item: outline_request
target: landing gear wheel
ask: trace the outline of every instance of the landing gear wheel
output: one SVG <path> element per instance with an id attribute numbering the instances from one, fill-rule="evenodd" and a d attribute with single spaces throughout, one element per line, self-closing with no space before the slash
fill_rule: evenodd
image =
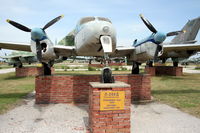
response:
<path id="1" fill-rule="evenodd" d="M 153 61 L 149 60 L 148 62 L 147 60 L 146 66 L 151 67 L 153 67 Z"/>
<path id="2" fill-rule="evenodd" d="M 179 59 L 177 58 L 172 58 L 173 64 L 174 67 L 178 67 L 178 65 Z"/>
<path id="3" fill-rule="evenodd" d="M 50 65 L 46 63 L 42 63 L 44 72 L 44 75 L 51 75 L 51 69 Z"/>
<path id="4" fill-rule="evenodd" d="M 22 62 L 21 64 L 20 62 L 17 66 L 18 68 L 22 68 L 23 66 Z"/>
<path id="5" fill-rule="evenodd" d="M 173 62 L 173 66 L 176 67 L 178 67 L 178 62 Z"/>
<path id="6" fill-rule="evenodd" d="M 104 67 L 102 71 L 102 75 L 101 80 L 102 83 L 114 83 L 114 77 L 112 75 L 112 71 L 110 67 Z"/>
<path id="7" fill-rule="evenodd" d="M 133 60 L 132 70 L 132 74 L 139 74 L 139 63 L 134 61 Z"/>

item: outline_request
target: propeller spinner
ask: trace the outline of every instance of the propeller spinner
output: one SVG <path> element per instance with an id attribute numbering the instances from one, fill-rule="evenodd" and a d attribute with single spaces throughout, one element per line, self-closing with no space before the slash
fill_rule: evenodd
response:
<path id="1" fill-rule="evenodd" d="M 34 39 L 36 43 L 36 53 L 37 53 L 37 58 L 40 63 L 42 61 L 42 47 L 41 47 L 40 40 L 42 37 L 40 37 L 41 33 L 43 31 L 44 32 L 44 30 L 45 30 L 60 20 L 59 20 L 64 17 L 64 15 L 61 15 L 48 22 L 42 29 L 41 28 L 34 28 L 34 29 L 31 29 L 27 27 L 14 21 L 7 19 L 6 21 L 7 21 L 9 24 L 13 25 L 15 27 L 23 31 L 25 31 L 25 32 L 31 32 L 31 35 L 33 40 Z M 35 29 L 40 29 L 40 30 L 37 30 L 40 31 L 40 32 L 37 33 L 37 31 L 35 31 Z M 40 30 L 42 30 L 42 31 L 40 31 Z"/>

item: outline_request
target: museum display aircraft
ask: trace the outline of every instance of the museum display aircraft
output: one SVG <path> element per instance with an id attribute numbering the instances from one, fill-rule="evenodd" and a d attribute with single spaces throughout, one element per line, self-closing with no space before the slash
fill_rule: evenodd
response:
<path id="1" fill-rule="evenodd" d="M 129 61 L 133 61 L 133 66 L 132 73 L 135 74 L 139 73 L 139 64 L 157 58 L 163 59 L 170 58 L 184 58 L 188 57 L 198 51 L 200 51 L 200 44 L 192 44 L 196 41 L 194 39 L 199 29 L 200 23 L 200 17 L 192 20 L 188 22 L 184 28 L 180 31 L 165 33 L 156 30 L 150 22 L 145 18 L 141 14 L 140 16 L 145 25 L 153 32 L 150 36 L 143 40 L 139 41 L 135 40 L 133 45 L 131 45 L 128 47 L 116 47 L 117 45 L 116 31 L 112 23 L 108 18 L 100 17 L 85 17 L 80 20 L 77 24 L 74 30 L 67 35 L 64 39 L 68 44 L 66 45 L 54 45 L 48 37 L 45 30 L 55 23 L 60 20 L 63 16 L 61 15 L 52 20 L 48 23 L 42 28 L 33 28 L 31 29 L 23 25 L 11 20 L 7 20 L 7 22 L 19 29 L 23 31 L 31 33 L 31 43 L 29 44 L 16 43 L 4 42 L 0 42 L 0 48 L 33 52 L 36 54 L 38 61 L 42 63 L 44 67 L 45 75 L 51 74 L 51 70 L 50 67 L 54 64 L 54 60 L 58 58 L 67 58 L 71 56 L 87 56 L 104 57 L 105 61 L 105 67 L 102 73 L 104 82 L 112 82 L 111 77 L 112 73 L 108 66 L 108 61 L 110 57 L 122 57 L 126 56 Z M 172 43 L 168 44 L 163 43 L 167 36 L 171 36 L 173 35 L 177 35 L 172 41 Z"/>

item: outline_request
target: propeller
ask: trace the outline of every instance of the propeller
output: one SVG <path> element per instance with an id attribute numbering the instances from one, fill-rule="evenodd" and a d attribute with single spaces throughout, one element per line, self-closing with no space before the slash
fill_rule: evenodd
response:
<path id="1" fill-rule="evenodd" d="M 167 33 L 166 36 L 169 37 L 167 36 L 172 36 L 177 35 L 181 33 L 185 33 L 187 31 L 184 30 L 180 30 L 182 31 L 176 31 Z"/>
<path id="2" fill-rule="evenodd" d="M 157 33 L 157 31 L 151 23 L 145 18 L 144 17 L 141 13 L 140 16 L 140 17 L 144 23 L 148 28 L 148 29 L 154 33 Z"/>
<path id="3" fill-rule="evenodd" d="M 29 28 L 18 23 L 14 21 L 7 19 L 6 21 L 15 27 L 23 31 L 27 32 L 31 32 L 31 28 L 30 30 Z"/>
<path id="4" fill-rule="evenodd" d="M 63 15 L 61 15 L 57 17 L 52 20 L 45 25 L 42 29 L 44 30 L 51 26 L 52 25 L 57 22 L 62 18 L 65 16 Z"/>
<path id="5" fill-rule="evenodd" d="M 144 23 L 148 28 L 151 32 L 156 33 L 158 32 L 152 24 L 141 14 L 140 13 L 140 17 Z M 179 33 L 183 33 L 187 32 L 184 30 L 180 30 L 182 31 L 176 31 L 170 32 L 166 34 L 167 37 L 170 36 L 178 35 Z"/>
<path id="6" fill-rule="evenodd" d="M 38 61 L 41 62 L 42 60 L 42 48 L 40 43 L 39 40 L 36 40 L 36 52 Z"/>
<path id="7" fill-rule="evenodd" d="M 158 32 L 152 24 L 141 14 L 140 13 L 140 17 L 144 23 L 150 31 L 156 34 Z M 163 35 L 163 39 L 164 37 L 163 41 L 164 41 L 166 37 L 171 36 L 178 35 L 180 33 L 184 33 L 187 31 L 182 30 L 180 31 L 176 31 L 170 32 L 166 34 Z M 157 43 L 157 47 L 155 53 L 154 59 L 156 59 L 156 57 L 157 57 L 159 52 L 162 48 L 163 47 L 159 44 L 163 42 L 157 42 L 156 45 Z"/>
<path id="8" fill-rule="evenodd" d="M 23 25 L 11 20 L 7 19 L 6 21 L 10 24 L 19 29 L 26 32 L 32 32 L 32 29 L 29 28 Z M 38 39 L 34 40 L 36 41 L 36 52 L 38 61 L 41 62 L 42 60 L 42 47 L 40 43 L 40 40 Z M 57 17 L 47 23 L 42 29 L 43 31 L 45 30 L 57 22 L 62 18 L 65 16 L 63 15 L 61 15 Z"/>
<path id="9" fill-rule="evenodd" d="M 160 51 L 162 50 L 162 46 L 161 45 L 157 45 L 156 50 L 154 56 L 154 60 L 156 60 L 159 52 Z"/>

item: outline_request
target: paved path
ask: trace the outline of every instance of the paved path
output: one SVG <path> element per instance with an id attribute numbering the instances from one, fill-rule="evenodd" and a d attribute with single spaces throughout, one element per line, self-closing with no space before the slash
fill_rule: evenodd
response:
<path id="1" fill-rule="evenodd" d="M 0 69 L 0 74 L 10 73 L 11 72 L 15 72 L 15 68 L 10 68 L 8 69 Z"/>
<path id="2" fill-rule="evenodd" d="M 200 74 L 200 70 L 195 70 L 195 67 L 189 67 L 187 68 L 183 68 L 183 72 L 186 73 L 193 73 Z"/>
<path id="3" fill-rule="evenodd" d="M 77 106 L 73 105 L 63 104 L 38 105 L 34 104 L 34 100 L 33 97 L 29 97 L 29 99 L 24 100 L 24 104 L 14 109 L 3 115 L 0 115 L 0 133 L 86 133 L 86 128 L 85 128 L 88 123 L 88 115 L 87 111 L 88 105 L 81 105 Z M 200 133 L 200 119 L 197 118 L 182 112 L 176 109 L 166 105 L 158 103 L 151 103 L 144 105 L 131 105 L 132 112 L 131 117 L 131 129 L 132 133 Z"/>

